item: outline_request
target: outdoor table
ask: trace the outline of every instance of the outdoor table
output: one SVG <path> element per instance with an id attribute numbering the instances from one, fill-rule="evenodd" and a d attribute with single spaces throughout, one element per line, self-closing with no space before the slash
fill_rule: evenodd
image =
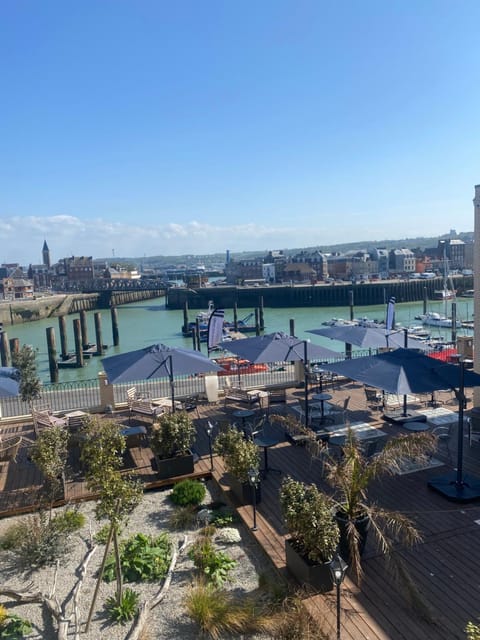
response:
<path id="1" fill-rule="evenodd" d="M 245 425 L 246 420 L 255 416 L 255 411 L 248 409 L 242 409 L 232 412 L 233 417 L 238 419 L 242 421 L 242 429 Z"/>
<path id="2" fill-rule="evenodd" d="M 312 399 L 313 401 L 317 401 L 321 403 L 321 415 L 322 421 L 324 418 L 324 402 L 332 399 L 332 395 L 328 393 L 320 393 L 312 395 Z"/>
<path id="3" fill-rule="evenodd" d="M 81 424 L 84 418 L 88 417 L 88 413 L 80 410 L 75 410 L 77 411 L 72 411 L 64 414 L 64 416 L 67 420 L 67 424 L 70 429 L 74 428 L 78 428 Z"/>
<path id="4" fill-rule="evenodd" d="M 146 428 L 143 426 L 133 426 L 127 427 L 121 429 L 120 433 L 126 438 L 126 442 L 127 448 L 134 446 L 139 446 L 140 442 L 145 439 L 147 432 Z"/>
<path id="5" fill-rule="evenodd" d="M 420 422 L 412 421 L 410 422 L 406 422 L 402 424 L 403 427 L 408 430 L 414 432 L 419 432 L 428 431 L 430 427 L 427 422 Z"/>

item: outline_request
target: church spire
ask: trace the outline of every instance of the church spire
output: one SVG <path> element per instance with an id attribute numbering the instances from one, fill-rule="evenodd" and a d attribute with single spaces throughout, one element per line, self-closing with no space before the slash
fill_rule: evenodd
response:
<path id="1" fill-rule="evenodd" d="M 51 265 L 50 260 L 50 253 L 46 240 L 44 240 L 42 251 L 43 265 L 45 265 L 49 269 Z"/>

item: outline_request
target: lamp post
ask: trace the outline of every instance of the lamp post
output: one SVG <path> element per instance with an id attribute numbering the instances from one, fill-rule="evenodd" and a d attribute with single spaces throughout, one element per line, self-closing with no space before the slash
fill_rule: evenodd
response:
<path id="1" fill-rule="evenodd" d="M 250 468 L 248 471 L 248 481 L 251 487 L 252 491 L 253 516 L 253 525 L 251 529 L 253 531 L 257 531 L 256 512 L 256 489 L 258 485 L 259 479 L 259 470 L 256 468 Z"/>
<path id="2" fill-rule="evenodd" d="M 210 466 L 210 471 L 213 472 L 214 468 L 213 462 L 212 443 L 212 436 L 214 428 L 213 424 L 209 421 L 208 421 L 206 429 L 206 433 L 208 437 L 209 446 Z"/>
<path id="3" fill-rule="evenodd" d="M 337 640 L 341 639 L 340 631 L 341 627 L 340 626 L 341 611 L 340 604 L 340 588 L 342 583 L 343 583 L 348 566 L 338 553 L 336 553 L 329 566 L 332 578 L 333 581 L 336 587 L 336 601 L 337 623 L 337 631 L 336 636 Z"/>

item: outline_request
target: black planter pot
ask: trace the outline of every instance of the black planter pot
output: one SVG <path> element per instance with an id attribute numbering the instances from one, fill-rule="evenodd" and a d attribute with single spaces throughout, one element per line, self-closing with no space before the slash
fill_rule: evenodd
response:
<path id="1" fill-rule="evenodd" d="M 350 547 L 348 541 L 348 525 L 349 519 L 345 515 L 338 511 L 335 515 L 335 519 L 339 528 L 340 535 L 339 546 L 339 551 L 340 555 L 347 564 L 350 564 L 351 560 Z M 368 515 L 358 517 L 354 521 L 354 525 L 359 535 L 358 546 L 360 556 L 363 554 L 367 540 L 368 532 L 370 525 L 370 519 Z"/>
<path id="2" fill-rule="evenodd" d="M 285 540 L 286 563 L 287 569 L 295 578 L 299 584 L 308 586 L 316 591 L 324 592 L 331 591 L 334 587 L 331 573 L 329 563 L 314 564 L 310 560 L 299 553 L 290 539 Z"/>
<path id="3" fill-rule="evenodd" d="M 236 478 L 229 473 L 229 484 L 233 492 L 237 498 L 242 504 L 247 505 L 253 505 L 253 489 L 251 485 L 247 482 L 242 483 Z M 261 500 L 261 487 L 259 483 L 255 489 L 256 504 L 260 504 Z"/>
<path id="4" fill-rule="evenodd" d="M 156 457 L 157 473 L 159 479 L 164 479 L 192 474 L 194 470 L 194 466 L 193 453 L 189 452 L 188 454 L 176 456 L 171 458 L 161 459 L 158 456 Z"/>

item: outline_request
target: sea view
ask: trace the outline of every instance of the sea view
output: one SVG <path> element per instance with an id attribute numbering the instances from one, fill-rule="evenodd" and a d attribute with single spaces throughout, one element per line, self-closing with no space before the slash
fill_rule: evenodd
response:
<path id="1" fill-rule="evenodd" d="M 118 310 L 120 345 L 113 348 L 110 310 L 101 310 L 103 342 L 108 345 L 106 356 L 138 349 L 155 343 L 192 348 L 192 339 L 182 337 L 183 311 L 166 310 L 164 296 L 156 299 L 120 306 Z M 341 353 L 344 344 L 307 333 L 311 329 L 318 328 L 323 322 L 336 318 L 349 318 L 349 307 L 319 308 L 298 308 L 282 309 L 264 307 L 265 332 L 282 331 L 289 333 L 289 319 L 295 320 L 295 333 L 299 339 L 307 339 Z M 57 351 L 61 351 L 57 317 L 40 321 L 4 327 L 9 338 L 18 338 L 21 344 L 28 344 L 39 350 L 37 360 L 40 376 L 44 382 L 49 382 L 49 374 L 46 335 L 46 327 L 55 327 Z M 101 358 L 96 357 L 86 361 L 86 365 L 80 369 L 59 369 L 59 382 L 94 379 L 102 369 Z M 404 326 L 421 323 L 414 318 L 423 310 L 423 302 L 396 304 L 396 322 Z M 385 319 L 385 306 L 355 307 L 355 317 L 381 321 Z M 457 318 L 461 321 L 473 320 L 473 299 L 457 299 Z M 74 344 L 72 322 L 78 315 L 67 316 L 68 346 L 70 352 L 74 351 Z M 94 321 L 93 312 L 88 312 L 88 340 L 95 343 Z M 430 327 L 432 337 L 443 337 L 450 340 L 451 330 Z M 432 301 L 427 310 L 445 313 L 445 303 Z M 254 309 L 238 309 L 238 319 L 242 318 Z M 226 308 L 225 318 L 233 321 L 233 311 Z M 456 335 L 471 335 L 471 331 L 460 329 Z M 196 311 L 190 311 L 190 319 L 194 319 Z M 202 345 L 202 350 L 206 353 L 206 345 Z M 450 314 L 450 302 L 447 309 Z"/>

